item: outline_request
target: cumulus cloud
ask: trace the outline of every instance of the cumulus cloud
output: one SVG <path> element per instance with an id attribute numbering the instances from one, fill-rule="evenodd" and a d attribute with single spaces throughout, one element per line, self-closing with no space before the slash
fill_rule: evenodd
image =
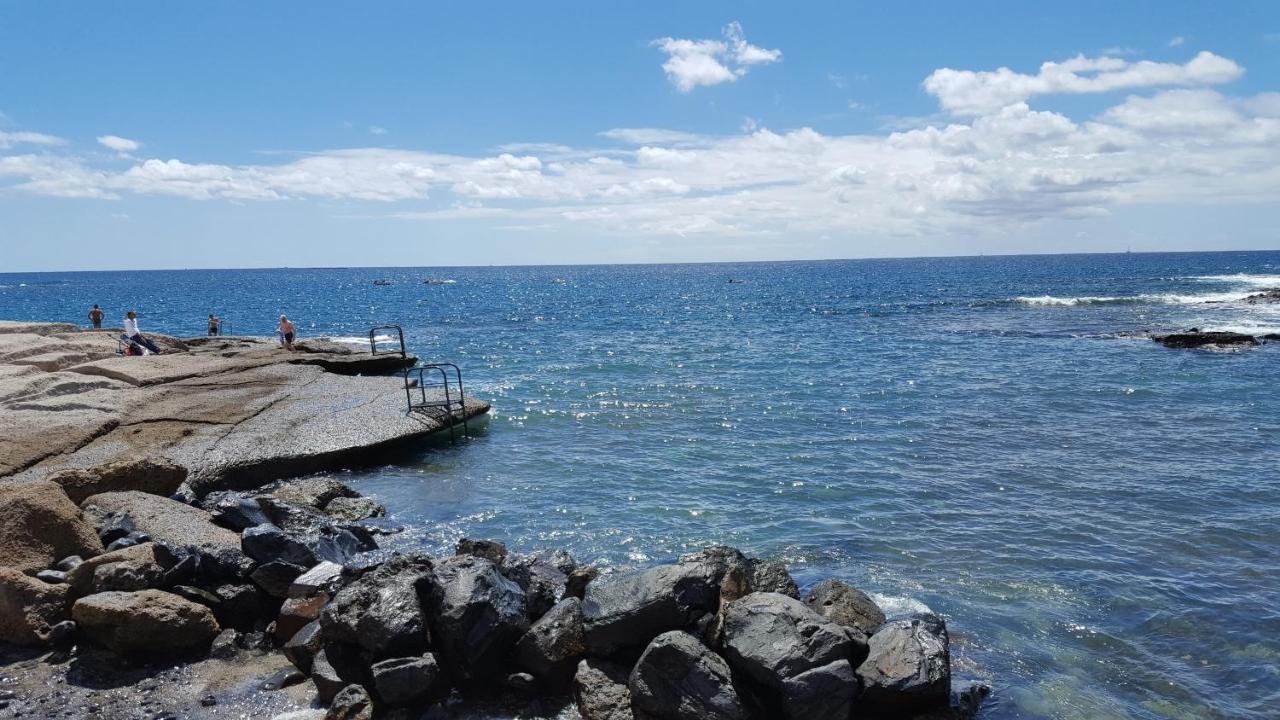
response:
<path id="1" fill-rule="evenodd" d="M 656 40 L 651 43 L 669 56 L 662 66 L 668 78 L 680 92 L 689 92 L 700 86 L 710 86 L 734 81 L 746 75 L 751 66 L 779 62 L 783 53 L 776 49 L 767 49 L 747 43 L 741 25 L 735 21 L 723 28 L 723 40 L 701 39 L 695 40 L 666 37 Z"/>
<path id="2" fill-rule="evenodd" d="M 734 135 L 710 136 L 657 128 L 616 128 L 600 135 L 619 144 L 607 150 L 556 144 L 512 143 L 491 152 L 467 155 L 367 147 L 320 152 L 254 164 L 189 163 L 175 158 L 137 160 L 123 171 L 62 150 L 46 135 L 0 157 L 0 187 L 53 196 L 109 199 L 134 195 L 167 195 L 203 201 L 227 200 L 265 202 L 314 198 L 354 203 L 387 203 L 387 216 L 422 222 L 489 223 L 489 227 L 554 229 L 582 226 L 594 232 L 639 235 L 770 235 L 783 238 L 812 234 L 934 237 L 943 234 L 1013 231 L 1043 220 L 1099 216 L 1129 204 L 1274 202 L 1280 195 L 1280 92 L 1235 98 L 1188 78 L 1185 86 L 1133 94 L 1088 118 L 1037 109 L 1023 98 L 960 120 L 934 119 L 894 132 L 830 135 L 807 128 L 778 131 L 750 124 Z M 1109 59 L 1105 73 L 1127 72 Z"/>
<path id="3" fill-rule="evenodd" d="M 1065 61 L 1043 63 L 1037 75 L 1027 75 L 1002 67 L 994 71 L 974 71 L 945 68 L 937 70 L 925 79 L 922 87 L 937 98 L 942 108 L 956 115 L 975 116 L 997 111 L 1004 106 L 1028 100 L 1038 95 L 1099 93 L 1117 90 L 1162 86 L 1210 85 L 1234 81 L 1244 74 L 1244 69 L 1232 60 L 1204 51 L 1185 64 L 1146 61 L 1130 62 L 1114 57 L 1089 58 L 1081 55 Z"/>
<path id="4" fill-rule="evenodd" d="M 106 135 L 97 137 L 97 142 L 102 146 L 120 153 L 129 153 L 137 151 L 142 147 L 142 143 L 134 140 L 114 135 Z"/>

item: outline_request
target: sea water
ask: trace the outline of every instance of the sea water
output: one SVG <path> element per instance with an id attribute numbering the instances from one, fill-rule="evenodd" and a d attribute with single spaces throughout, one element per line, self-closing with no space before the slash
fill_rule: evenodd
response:
<path id="1" fill-rule="evenodd" d="M 387 505 L 393 522 L 407 528 L 389 544 L 446 553 L 461 536 L 499 539 L 518 551 L 560 546 L 612 570 L 660 563 L 713 542 L 786 562 L 802 586 L 836 576 L 872 593 L 891 615 L 929 608 L 950 622 L 956 682 L 981 680 L 995 687 L 982 718 L 1277 718 L 1280 708 L 1280 342 L 1239 352 L 1166 350 L 1146 334 L 1192 327 L 1280 334 L 1280 305 L 1250 305 L 1243 298 L 1280 283 L 1280 252 L 1009 257 L 647 266 L 326 269 L 0 274 L 0 319 L 85 321 L 90 303 L 102 305 L 109 325 L 136 308 L 143 330 L 198 336 L 210 312 L 224 318 L 236 334 L 273 335 L 277 315 L 288 313 L 303 338 L 325 335 L 365 344 L 371 325 L 402 324 L 412 353 L 461 365 L 468 391 L 493 402 L 492 416 L 463 443 L 440 442 L 385 466 L 345 473 L 343 478 Z"/>

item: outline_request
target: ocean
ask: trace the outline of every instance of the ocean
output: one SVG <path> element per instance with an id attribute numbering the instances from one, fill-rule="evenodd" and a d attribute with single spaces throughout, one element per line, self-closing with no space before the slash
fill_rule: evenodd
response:
<path id="1" fill-rule="evenodd" d="M 468 391 L 493 401 L 492 416 L 461 443 L 439 442 L 383 466 L 342 473 L 344 479 L 388 505 L 393 522 L 407 527 L 390 545 L 447 552 L 461 536 L 499 539 L 518 551 L 557 546 L 612 569 L 655 564 L 714 542 L 787 562 L 802 586 L 837 576 L 873 594 L 891 615 L 929 607 L 950 622 L 956 683 L 980 680 L 995 688 L 981 718 L 1280 718 L 1280 342 L 1236 352 L 1165 349 L 1145 333 L 1190 328 L 1280 333 L 1280 305 L 1247 305 L 1247 294 L 1280 285 L 1280 252 L 1036 256 L 691 265 L 230 270 L 0 274 L 0 319 L 85 322 L 90 303 L 102 304 L 109 324 L 136 308 L 143 330 L 199 336 L 210 312 L 227 319 L 236 334 L 272 335 L 278 314 L 289 314 L 303 337 L 325 335 L 362 343 L 374 324 L 402 324 L 412 353 L 461 365 Z"/>

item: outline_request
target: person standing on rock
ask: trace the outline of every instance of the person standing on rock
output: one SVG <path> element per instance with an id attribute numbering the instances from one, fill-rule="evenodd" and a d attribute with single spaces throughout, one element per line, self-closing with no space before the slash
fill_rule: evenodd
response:
<path id="1" fill-rule="evenodd" d="M 220 333 L 220 320 L 212 314 L 209 314 L 208 319 L 208 336 L 218 336 Z"/>
<path id="2" fill-rule="evenodd" d="M 142 335 L 138 326 L 136 312 L 131 310 L 127 312 L 124 322 L 124 333 L 129 339 L 145 348 L 151 352 L 157 354 L 161 354 L 161 349 L 157 346 L 149 339 Z"/>
<path id="3" fill-rule="evenodd" d="M 92 323 L 93 329 L 97 330 L 100 329 L 104 315 L 103 311 L 100 309 L 98 304 L 94 304 L 88 314 L 88 316 Z"/>
<path id="4" fill-rule="evenodd" d="M 286 316 L 282 314 L 279 319 L 279 333 L 281 344 L 285 349 L 290 351 L 294 350 L 293 344 L 296 334 L 296 329 L 293 323 Z"/>

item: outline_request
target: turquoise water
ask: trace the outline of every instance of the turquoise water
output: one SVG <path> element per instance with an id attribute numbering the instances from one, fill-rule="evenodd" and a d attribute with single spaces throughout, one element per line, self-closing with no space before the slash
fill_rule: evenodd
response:
<path id="1" fill-rule="evenodd" d="M 91 302 L 103 304 L 110 320 L 136 307 L 144 329 L 199 335 L 209 311 L 230 318 L 236 333 L 270 334 L 276 314 L 287 312 L 303 334 L 360 337 L 375 323 L 400 322 L 420 356 L 460 363 L 472 392 L 493 400 L 493 416 L 469 443 L 436 446 L 389 466 L 351 472 L 350 481 L 382 500 L 409 529 L 394 542 L 442 551 L 464 534 L 499 539 L 520 550 L 557 545 L 612 566 L 655 564 L 707 543 L 723 542 L 788 562 L 801 584 L 836 575 L 874 593 L 893 612 L 926 606 L 950 618 L 957 679 L 988 681 L 996 690 L 983 718 L 1274 718 L 1280 716 L 1280 444 L 1279 343 L 1244 352 L 1172 351 L 1148 341 L 1141 332 L 1191 327 L 1280 333 L 1280 307 L 1241 303 L 1250 292 L 1280 285 L 1280 252 L 980 258 L 673 266 L 225 271 L 0 275 L 0 318 L 80 321 Z"/>

